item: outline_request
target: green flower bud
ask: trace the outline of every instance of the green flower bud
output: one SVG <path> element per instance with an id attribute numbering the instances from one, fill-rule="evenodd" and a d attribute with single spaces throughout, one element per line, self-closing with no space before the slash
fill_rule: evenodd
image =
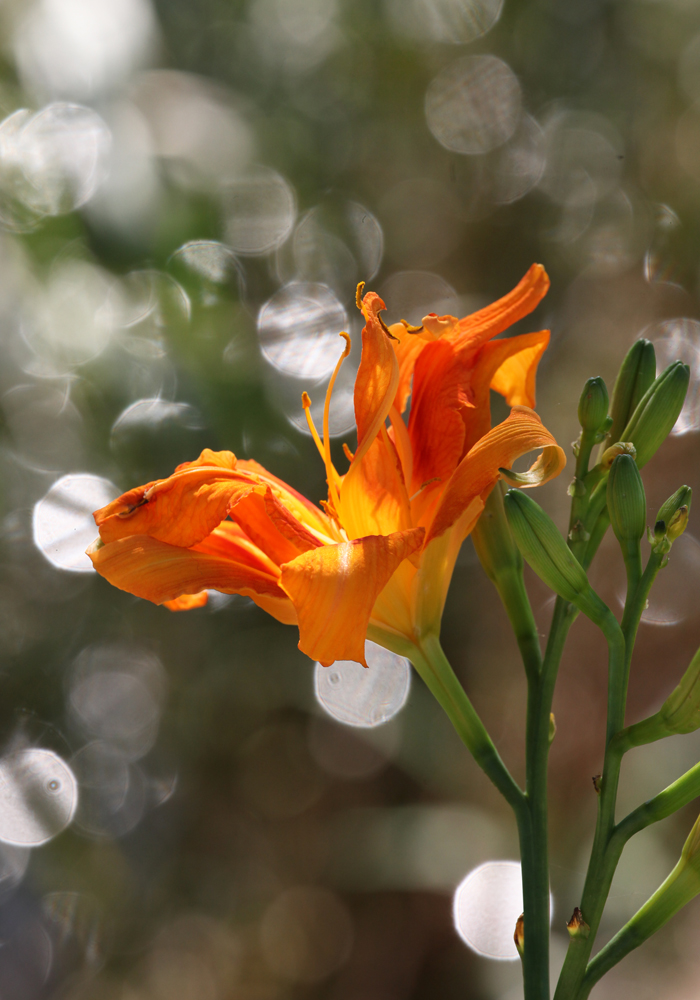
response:
<path id="1" fill-rule="evenodd" d="M 519 490 L 511 489 L 504 497 L 504 506 L 514 539 L 524 558 L 541 579 L 556 593 L 596 620 L 609 611 L 591 588 L 584 570 L 569 548 L 552 520 L 539 506 L 536 502 Z"/>
<path id="2" fill-rule="evenodd" d="M 589 963 L 583 985 L 586 996 L 594 984 L 614 965 L 654 934 L 673 916 L 700 892 L 700 817 L 694 825 L 686 841 L 677 865 L 658 889 L 611 940 L 601 950 Z"/>
<path id="3" fill-rule="evenodd" d="M 613 531 L 621 544 L 628 541 L 637 542 L 643 537 L 646 526 L 646 499 L 643 484 L 635 460 L 629 455 L 620 455 L 614 459 L 610 470 L 607 486 L 607 504 Z"/>
<path id="4" fill-rule="evenodd" d="M 523 564 L 521 554 L 513 539 L 503 507 L 503 494 L 501 484 L 497 483 L 487 499 L 485 507 L 472 533 L 472 539 L 477 556 L 483 568 L 491 581 L 496 583 L 502 574 L 510 572 L 521 573 Z"/>
<path id="5" fill-rule="evenodd" d="M 665 370 L 652 384 L 640 401 L 622 434 L 622 438 L 633 443 L 637 451 L 637 464 L 640 469 L 651 459 L 672 429 L 682 409 L 689 384 L 689 366 L 677 360 Z"/>
<path id="6" fill-rule="evenodd" d="M 695 655 L 678 685 L 667 699 L 657 714 L 669 734 L 685 734 L 693 732 L 700 727 L 700 649 Z"/>
<path id="7" fill-rule="evenodd" d="M 676 688 L 671 693 L 657 713 L 626 728 L 616 737 L 625 751 L 637 746 L 648 744 L 672 735 L 691 733 L 700 728 L 700 650 L 697 651 Z"/>
<path id="8" fill-rule="evenodd" d="M 687 524 L 692 496 L 692 488 L 684 485 L 677 490 L 662 506 L 657 515 L 654 528 L 654 536 L 657 541 L 666 536 L 673 541 L 683 533 Z"/>
<path id="9" fill-rule="evenodd" d="M 597 432 L 607 417 L 609 400 L 607 387 L 601 377 L 588 378 L 581 395 L 578 407 L 578 419 L 584 431 Z"/>
<path id="10" fill-rule="evenodd" d="M 672 542 L 676 540 L 685 531 L 689 518 L 689 507 L 684 505 L 678 509 L 669 522 L 667 530 L 667 538 Z"/>
<path id="11" fill-rule="evenodd" d="M 611 411 L 612 421 L 607 440 L 611 443 L 620 440 L 623 432 L 639 402 L 654 381 L 656 374 L 656 360 L 653 344 L 645 339 L 640 339 L 631 347 L 620 368 L 613 391 Z"/>

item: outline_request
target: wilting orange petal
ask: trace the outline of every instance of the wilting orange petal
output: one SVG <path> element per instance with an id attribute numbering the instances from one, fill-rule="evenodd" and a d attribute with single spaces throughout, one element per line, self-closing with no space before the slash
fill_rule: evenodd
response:
<path id="1" fill-rule="evenodd" d="M 300 521 L 309 529 L 326 540 L 337 540 L 334 527 L 328 516 L 309 500 L 282 480 L 275 476 L 254 460 L 239 460 L 236 467 L 239 471 L 251 473 L 261 482 L 272 486 L 273 492 L 296 519 Z"/>
<path id="2" fill-rule="evenodd" d="M 386 307 L 380 297 L 375 292 L 369 292 L 363 298 L 362 309 L 366 322 L 362 332 L 362 353 L 354 390 L 354 402 L 358 439 L 358 444 L 355 457 L 359 459 L 369 447 L 385 422 L 395 398 L 399 379 L 399 368 L 393 344 L 378 318 L 378 313 Z"/>
<path id="3" fill-rule="evenodd" d="M 412 529 L 386 536 L 374 536 L 322 547 L 306 553 L 282 567 L 280 585 L 291 599 L 297 611 L 300 633 L 299 648 L 310 657 L 328 666 L 337 659 L 351 659 L 366 665 L 364 647 L 367 629 L 373 606 L 379 594 L 401 562 L 420 548 L 424 537 L 424 529 Z"/>
<path id="4" fill-rule="evenodd" d="M 173 601 L 185 595 L 199 594 L 202 590 L 209 589 L 249 596 L 254 600 L 272 598 L 278 601 L 279 613 L 274 616 L 283 621 L 292 622 L 296 620 L 292 607 L 274 576 L 219 555 L 170 545 L 146 535 L 122 538 L 107 544 L 97 541 L 87 551 L 97 572 L 118 588 L 157 604 Z"/>
<path id="5" fill-rule="evenodd" d="M 189 547 L 202 540 L 226 517 L 231 506 L 256 485 L 256 479 L 249 474 L 219 466 L 198 465 L 194 463 L 166 479 L 131 490 L 94 514 L 103 542 L 109 542 L 131 535 L 148 535 L 173 545 Z"/>
<path id="6" fill-rule="evenodd" d="M 274 495 L 270 487 L 261 485 L 241 497 L 232 507 L 230 511 L 231 519 L 240 526 L 256 546 L 265 553 L 278 565 L 289 561 L 310 548 L 314 548 L 322 544 L 302 523 L 296 520 L 293 516 Z"/>
<path id="7" fill-rule="evenodd" d="M 510 467 L 515 460 L 529 451 L 540 448 L 545 450 L 530 471 L 531 478 L 522 485 L 538 485 L 559 474 L 566 464 L 565 454 L 534 411 L 526 407 L 514 407 L 506 420 L 492 429 L 476 443 L 459 465 L 445 489 L 426 539 L 427 543 L 451 527 L 477 497 L 485 498 L 501 476 L 500 469 Z"/>
<path id="8" fill-rule="evenodd" d="M 208 591 L 205 590 L 199 593 L 193 594 L 183 595 L 173 600 L 164 602 L 163 606 L 172 611 L 184 611 L 206 606 L 208 599 Z"/>
<path id="9" fill-rule="evenodd" d="M 498 365 L 491 380 L 490 388 L 504 396 L 507 404 L 511 406 L 522 405 L 534 408 L 536 401 L 536 375 L 539 362 L 549 343 L 550 331 L 544 331 L 513 337 L 506 340 L 497 340 L 484 345 L 483 351 L 490 359 L 498 360 Z"/>
<path id="10" fill-rule="evenodd" d="M 481 310 L 460 320 L 454 330 L 446 332 L 443 336 L 453 341 L 456 346 L 469 346 L 473 349 L 502 332 L 519 320 L 533 311 L 549 290 L 549 279 L 543 266 L 539 264 L 533 264 L 515 288 L 500 299 Z"/>

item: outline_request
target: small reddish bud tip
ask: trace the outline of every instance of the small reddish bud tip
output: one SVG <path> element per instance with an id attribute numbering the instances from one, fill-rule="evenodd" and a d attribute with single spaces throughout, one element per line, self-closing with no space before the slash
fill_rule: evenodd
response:
<path id="1" fill-rule="evenodd" d="M 524 914 L 521 914 L 516 923 L 514 934 L 514 942 L 517 950 L 521 958 L 522 958 L 524 950 Z"/>
<path id="2" fill-rule="evenodd" d="M 303 408 L 306 409 L 310 408 L 311 404 L 310 398 L 307 392 L 303 390 L 301 398 Z"/>
<path id="3" fill-rule="evenodd" d="M 577 937 L 588 938 L 591 929 L 584 919 L 581 911 L 579 907 L 575 907 L 571 919 L 566 925 L 569 933 L 572 938 Z"/>

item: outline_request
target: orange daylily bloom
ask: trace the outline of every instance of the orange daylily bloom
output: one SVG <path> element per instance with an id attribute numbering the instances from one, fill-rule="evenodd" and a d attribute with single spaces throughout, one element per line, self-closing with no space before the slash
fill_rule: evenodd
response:
<path id="1" fill-rule="evenodd" d="M 308 396 L 303 399 L 310 427 L 326 468 L 329 500 L 319 508 L 255 462 L 237 459 L 231 452 L 203 451 L 198 460 L 180 465 L 170 477 L 131 490 L 94 514 L 101 537 L 87 550 L 97 571 L 117 587 L 178 611 L 205 604 L 207 589 L 246 595 L 280 621 L 299 625 L 301 651 L 327 665 L 340 658 L 364 663 L 365 636 L 402 653 L 437 631 L 459 547 L 476 523 L 491 490 L 519 456 L 536 449 L 542 452 L 528 473 L 518 476 L 519 484 L 533 487 L 559 474 L 566 456 L 534 412 L 536 368 L 550 336 L 546 331 L 503 339 L 492 339 L 536 307 L 550 283 L 542 266 L 534 264 L 515 289 L 497 302 L 464 319 L 430 314 L 417 330 L 402 322 L 388 328 L 378 316 L 386 306 L 373 291 L 357 300 L 366 320 L 354 396 L 358 443 L 345 474 L 338 472 L 331 461 L 328 416 L 333 383 L 350 346 L 349 336 L 327 391 L 322 438 L 310 420 Z M 489 390 L 500 392 L 512 408 L 507 420 L 491 429 Z M 411 397 L 409 421 L 402 416 Z"/>

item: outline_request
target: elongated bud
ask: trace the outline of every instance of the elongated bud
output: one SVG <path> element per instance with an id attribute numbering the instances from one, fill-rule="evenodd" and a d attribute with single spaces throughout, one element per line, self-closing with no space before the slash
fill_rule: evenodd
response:
<path id="1" fill-rule="evenodd" d="M 664 703 L 658 714 L 669 734 L 685 734 L 693 732 L 700 728 L 700 649 L 695 655 L 678 685 Z"/>
<path id="2" fill-rule="evenodd" d="M 555 524 L 536 502 L 519 490 L 511 489 L 505 496 L 504 505 L 513 536 L 524 558 L 541 579 L 557 594 L 597 621 L 608 609 L 590 587 L 585 571 L 566 544 Z"/>
<path id="3" fill-rule="evenodd" d="M 694 825 L 686 841 L 677 865 L 658 889 L 611 940 L 601 950 L 589 964 L 585 975 L 584 986 L 590 992 L 591 987 L 613 966 L 657 931 L 684 906 L 700 893 L 700 817 Z"/>
<path id="4" fill-rule="evenodd" d="M 700 728 L 700 650 L 698 650 L 692 660 L 676 688 L 671 693 L 657 713 L 628 727 L 620 733 L 618 738 L 624 750 L 654 742 L 672 735 L 687 734 L 695 731 Z"/>
<path id="5" fill-rule="evenodd" d="M 578 407 L 578 418 L 583 431 L 597 432 L 606 419 L 608 412 L 609 399 L 606 384 L 600 376 L 588 378 L 581 395 Z"/>
<path id="6" fill-rule="evenodd" d="M 620 455 L 614 459 L 610 471 L 607 486 L 607 501 L 610 518 L 614 533 L 620 542 L 637 542 L 643 537 L 646 526 L 646 499 L 643 484 L 634 458 L 628 455 Z"/>
<path id="7" fill-rule="evenodd" d="M 608 444 L 622 439 L 622 434 L 639 402 L 654 381 L 656 374 L 656 360 L 653 344 L 645 339 L 640 339 L 631 347 L 620 368 L 613 391 L 611 410 L 612 422 L 607 438 Z"/>
<path id="8" fill-rule="evenodd" d="M 676 361 L 665 370 L 652 384 L 640 401 L 622 434 L 622 439 L 634 443 L 637 453 L 637 464 L 640 469 L 651 459 L 672 429 L 682 409 L 689 384 L 689 367 L 682 362 Z"/>
<path id="9" fill-rule="evenodd" d="M 522 566 L 522 557 L 518 548 L 514 541 L 503 507 L 503 493 L 501 484 L 497 483 L 487 499 L 485 507 L 472 533 L 472 539 L 477 556 L 489 579 L 496 583 L 503 573 L 512 572 L 520 573 Z"/>

